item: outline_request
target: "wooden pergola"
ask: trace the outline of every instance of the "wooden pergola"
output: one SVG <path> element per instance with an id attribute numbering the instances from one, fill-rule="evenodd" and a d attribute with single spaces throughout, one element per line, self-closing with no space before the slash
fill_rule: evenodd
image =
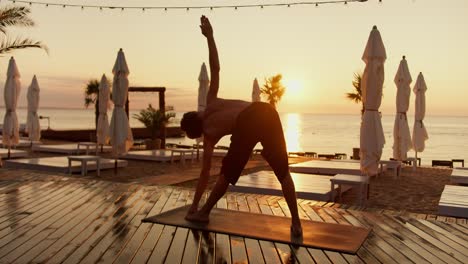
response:
<path id="1" fill-rule="evenodd" d="M 128 92 L 141 92 L 146 93 L 150 92 L 152 93 L 156 92 L 158 93 L 159 101 L 159 109 L 163 112 L 161 113 L 165 114 L 165 94 L 166 88 L 164 87 L 129 87 Z M 161 148 L 165 148 L 166 138 L 166 129 L 165 124 L 161 129 L 160 133 L 161 137 Z M 127 95 L 127 100 L 125 105 L 125 109 L 126 113 L 129 118 L 129 100 Z"/>

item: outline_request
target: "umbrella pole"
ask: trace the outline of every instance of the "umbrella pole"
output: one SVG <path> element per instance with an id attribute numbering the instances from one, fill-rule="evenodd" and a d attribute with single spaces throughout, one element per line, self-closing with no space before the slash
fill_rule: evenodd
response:
<path id="1" fill-rule="evenodd" d="M 101 144 L 101 153 L 103 153 L 103 144 Z"/>
<path id="2" fill-rule="evenodd" d="M 10 159 L 10 155 L 11 145 L 10 146 L 9 144 L 8 149 L 7 159 Z"/>

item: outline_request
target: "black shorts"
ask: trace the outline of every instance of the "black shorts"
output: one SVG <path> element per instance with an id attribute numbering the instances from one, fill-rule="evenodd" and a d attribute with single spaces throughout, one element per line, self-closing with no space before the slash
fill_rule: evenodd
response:
<path id="1" fill-rule="evenodd" d="M 287 151 L 281 122 L 278 113 L 271 105 L 261 102 L 254 102 L 239 114 L 234 128 L 232 133 L 230 146 L 227 154 L 222 161 L 222 165 L 221 172 L 231 184 L 235 185 L 241 173 L 249 159 L 256 144 L 260 141 L 263 147 L 262 155 L 272 168 L 280 183 L 289 172 Z"/>

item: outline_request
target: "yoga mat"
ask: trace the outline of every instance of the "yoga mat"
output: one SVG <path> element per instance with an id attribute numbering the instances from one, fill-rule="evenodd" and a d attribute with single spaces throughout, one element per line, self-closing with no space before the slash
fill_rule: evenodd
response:
<path id="1" fill-rule="evenodd" d="M 285 243 L 295 245 L 355 254 L 370 233 L 369 229 L 347 225 L 343 225 L 319 222 L 307 220 L 301 220 L 303 231 L 303 238 L 297 238 L 291 237 L 290 229 L 291 219 L 286 217 L 268 215 L 215 208 L 211 211 L 209 223 L 203 223 L 191 222 L 184 219 L 189 207 L 190 206 L 183 206 L 142 220 L 142 221 L 206 231 L 239 236 L 262 240 Z"/>

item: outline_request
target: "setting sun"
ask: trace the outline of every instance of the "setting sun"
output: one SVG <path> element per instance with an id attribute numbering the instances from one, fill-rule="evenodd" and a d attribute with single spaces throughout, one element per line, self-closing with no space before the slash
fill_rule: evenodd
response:
<path id="1" fill-rule="evenodd" d="M 285 98 L 297 100 L 304 96 L 304 86 L 302 82 L 296 79 L 291 79 L 293 80 L 284 80 L 284 86 L 286 87 Z"/>

